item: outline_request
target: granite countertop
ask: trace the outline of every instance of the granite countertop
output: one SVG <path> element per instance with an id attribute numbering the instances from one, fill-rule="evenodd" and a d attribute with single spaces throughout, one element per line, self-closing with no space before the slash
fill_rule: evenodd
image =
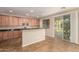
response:
<path id="1" fill-rule="evenodd" d="M 18 27 L 13 27 L 15 28 L 10 27 L 6 28 L 8 27 L 2 28 L 4 27 L 0 28 L 0 31 L 12 31 L 23 30 L 28 30 L 39 29 L 44 29 L 42 28 L 30 28 Z"/>

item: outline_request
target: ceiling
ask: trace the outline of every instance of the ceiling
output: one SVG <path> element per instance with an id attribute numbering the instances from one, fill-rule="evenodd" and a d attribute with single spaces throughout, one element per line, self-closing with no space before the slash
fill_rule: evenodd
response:
<path id="1" fill-rule="evenodd" d="M 37 17 L 37 18 L 46 16 L 52 14 L 63 11 L 75 8 L 73 7 L 74 8 L 70 7 L 0 7 L 0 14 L 7 15 L 21 16 L 27 17 L 31 16 L 32 17 Z"/>

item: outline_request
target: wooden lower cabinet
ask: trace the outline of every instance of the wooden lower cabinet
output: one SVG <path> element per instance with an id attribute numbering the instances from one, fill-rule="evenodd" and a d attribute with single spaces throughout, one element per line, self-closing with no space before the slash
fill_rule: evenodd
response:
<path id="1" fill-rule="evenodd" d="M 2 40 L 6 40 L 9 39 L 8 36 L 8 31 L 4 32 L 2 32 Z"/>
<path id="2" fill-rule="evenodd" d="M 14 31 L 14 35 L 13 33 L 14 38 L 20 38 L 21 36 L 21 31 Z"/>
<path id="3" fill-rule="evenodd" d="M 2 32 L 0 32 L 0 41 L 2 41 Z"/>
<path id="4" fill-rule="evenodd" d="M 22 34 L 21 31 L 6 31 L 4 32 L 0 32 L 0 41 L 11 39 L 21 38 Z"/>
<path id="5" fill-rule="evenodd" d="M 9 31 L 8 34 L 9 39 L 13 39 L 14 37 L 13 33 L 14 35 L 14 31 Z"/>

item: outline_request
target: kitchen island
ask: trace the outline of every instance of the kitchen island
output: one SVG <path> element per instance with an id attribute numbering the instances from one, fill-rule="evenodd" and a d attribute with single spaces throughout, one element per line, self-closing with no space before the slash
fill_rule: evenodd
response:
<path id="1" fill-rule="evenodd" d="M 22 47 L 32 44 L 38 42 L 45 40 L 45 29 L 39 29 L 41 28 L 37 29 L 31 28 L 32 29 L 22 30 Z"/>
<path id="2" fill-rule="evenodd" d="M 23 28 L 23 27 L 19 27 L 19 28 L 11 28 L 10 26 L 9 28 L 0 28 L 0 42 L 2 42 L 2 41 L 4 42 L 5 41 L 6 42 L 6 41 L 9 41 L 10 42 L 11 41 L 12 43 L 14 42 L 15 43 L 13 40 L 18 41 L 18 38 L 21 38 L 21 40 L 19 40 L 19 42 L 18 42 L 21 45 L 21 47 L 23 47 L 35 43 L 35 42 L 38 42 L 43 40 L 45 40 L 45 29 L 41 29 L 41 28 Z M 12 45 L 8 43 L 8 45 Z M 16 39 L 16 40 L 15 40 Z M 13 41 L 13 42 L 12 42 Z M 20 43 L 19 42 L 20 42 Z M 21 44 L 20 43 L 21 43 Z M 15 45 L 16 45 L 16 44 Z"/>

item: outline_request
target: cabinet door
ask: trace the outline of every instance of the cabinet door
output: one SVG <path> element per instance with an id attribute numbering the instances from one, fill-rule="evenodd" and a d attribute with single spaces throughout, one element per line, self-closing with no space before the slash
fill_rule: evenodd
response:
<path id="1" fill-rule="evenodd" d="M 14 38 L 17 38 L 19 36 L 17 34 L 19 33 L 16 31 L 14 31 Z"/>
<path id="2" fill-rule="evenodd" d="M 29 26 L 32 26 L 32 19 L 29 19 L 28 24 L 29 22 Z"/>
<path id="3" fill-rule="evenodd" d="M 17 26 L 18 26 L 18 17 L 13 17 L 14 24 L 12 25 Z"/>
<path id="4" fill-rule="evenodd" d="M 3 37 L 3 40 L 8 40 L 9 39 L 8 32 L 8 31 L 2 33 Z"/>
<path id="5" fill-rule="evenodd" d="M 35 18 L 35 27 L 37 24 L 37 20 Z"/>
<path id="6" fill-rule="evenodd" d="M 28 24 L 29 19 L 25 18 L 25 23 Z"/>
<path id="7" fill-rule="evenodd" d="M 13 26 L 16 26 L 17 21 L 16 23 L 16 17 L 13 17 Z"/>
<path id="8" fill-rule="evenodd" d="M 39 26 L 40 24 L 40 20 L 38 18 L 36 21 L 36 25 Z"/>
<path id="9" fill-rule="evenodd" d="M 5 20 L 5 16 L 2 16 L 2 26 L 5 26 L 6 25 Z"/>
<path id="10" fill-rule="evenodd" d="M 2 37 L 2 32 L 0 32 L 0 40 L 1 42 L 3 38 Z"/>
<path id="11" fill-rule="evenodd" d="M 23 19 L 22 23 L 26 24 L 26 19 L 25 18 L 21 18 Z"/>
<path id="12" fill-rule="evenodd" d="M 14 39 L 19 38 L 21 38 L 21 32 L 19 31 L 14 31 L 13 34 Z"/>
<path id="13" fill-rule="evenodd" d="M 5 16 L 5 25 L 8 26 L 9 26 L 9 16 Z"/>
<path id="14" fill-rule="evenodd" d="M 18 20 L 16 20 L 17 22 L 17 26 L 19 26 L 19 17 L 15 18 Z"/>
<path id="15" fill-rule="evenodd" d="M 18 37 L 22 38 L 22 32 L 20 31 L 18 31 Z"/>
<path id="16" fill-rule="evenodd" d="M 19 17 L 19 25 L 22 26 L 23 20 L 23 18 Z"/>
<path id="17" fill-rule="evenodd" d="M 32 22 L 33 27 L 36 27 L 36 19 L 33 19 Z"/>
<path id="18" fill-rule="evenodd" d="M 0 15 L 0 28 L 2 25 L 2 17 Z"/>
<path id="19" fill-rule="evenodd" d="M 13 36 L 14 32 L 13 31 L 9 31 L 8 33 L 9 39 L 13 39 L 14 38 L 14 34 Z"/>
<path id="20" fill-rule="evenodd" d="M 9 16 L 9 25 L 12 26 L 13 26 L 13 21 L 14 23 L 13 18 L 12 16 L 11 16 Z"/>
<path id="21" fill-rule="evenodd" d="M 32 19 L 31 20 L 31 25 L 33 28 L 34 24 L 33 22 L 35 21 Z"/>

